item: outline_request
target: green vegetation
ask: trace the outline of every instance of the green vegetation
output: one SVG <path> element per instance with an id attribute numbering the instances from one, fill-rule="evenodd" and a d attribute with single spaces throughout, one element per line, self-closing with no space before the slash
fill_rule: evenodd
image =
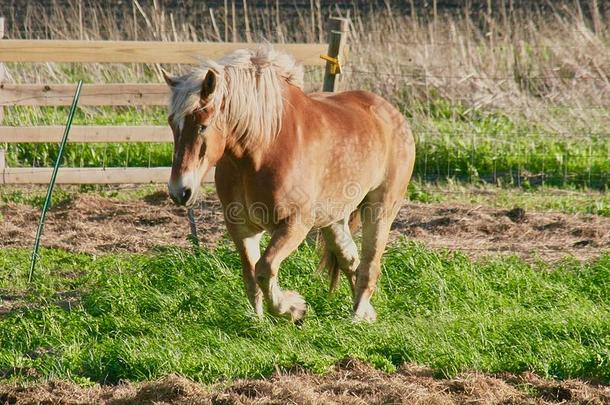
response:
<path id="1" fill-rule="evenodd" d="M 465 184 L 457 182 L 431 183 L 412 181 L 409 187 L 409 199 L 414 202 L 431 203 L 435 202 L 473 204 L 489 207 L 512 209 L 518 207 L 534 211 L 554 211 L 572 214 L 590 214 L 610 217 L 610 194 L 606 191 L 596 191 L 571 188 L 554 188 L 549 186 L 526 189 L 522 189 L 510 187 L 499 187 L 480 183 L 470 184 Z"/>
<path id="2" fill-rule="evenodd" d="M 414 176 L 423 181 L 451 179 L 464 182 L 479 181 L 525 187 L 546 185 L 555 186 L 606 188 L 610 181 L 610 138 L 607 133 L 591 134 L 585 132 L 569 137 L 555 136 L 548 131 L 528 123 L 517 115 L 509 116 L 500 113 L 475 111 L 438 101 L 427 105 L 426 110 L 415 113 L 407 112 L 417 139 L 417 157 Z M 65 165 L 77 167 L 113 167 L 132 166 L 139 167 L 171 165 L 171 144 L 130 144 L 71 144 L 66 150 Z M 142 123 L 165 125 L 166 113 L 164 108 L 124 108 L 120 109 L 100 108 L 93 111 L 81 111 L 75 119 L 75 124 L 99 124 L 134 125 Z M 14 144 L 6 146 L 8 164 L 14 166 L 51 166 L 57 154 L 57 144 Z M 39 111 L 41 125 L 61 124 L 65 118 L 64 114 L 52 108 L 44 108 Z M 15 108 L 8 116 L 10 125 L 23 125 L 28 113 L 27 108 Z M 429 117 L 426 121 L 419 120 L 422 115 Z"/>
<path id="3" fill-rule="evenodd" d="M 25 283 L 29 252 L 25 250 L 0 250 L 0 305 L 6 313 L 0 316 L 0 374 L 20 381 L 49 378 L 70 378 L 77 381 L 115 382 L 121 379 L 143 380 L 174 372 L 202 381 L 270 375 L 276 368 L 300 366 L 320 373 L 342 358 L 355 357 L 390 371 L 403 362 L 423 363 L 448 376 L 465 369 L 495 372 L 532 370 L 543 375 L 561 378 L 584 377 L 610 382 L 609 354 L 610 336 L 610 255 L 606 254 L 593 263 L 564 262 L 551 268 L 544 264 L 529 265 L 513 257 L 472 262 L 460 253 L 429 251 L 419 245 L 401 242 L 393 246 L 386 255 L 383 276 L 374 300 L 380 319 L 375 325 L 351 323 L 349 289 L 344 285 L 335 295 L 328 297 L 326 279 L 314 270 L 318 258 L 311 247 L 304 246 L 286 261 L 281 274 L 282 285 L 302 292 L 308 302 L 310 311 L 302 327 L 272 317 L 259 322 L 251 317 L 243 291 L 238 254 L 224 245 L 214 251 L 169 249 L 146 255 L 92 256 L 45 249 L 35 283 L 29 288 Z"/>
<path id="4" fill-rule="evenodd" d="M 528 121 L 521 113 L 512 111 L 510 115 L 502 112 L 477 111 L 440 100 L 425 106 L 423 113 L 428 119 L 422 122 L 416 115 L 407 113 L 413 116 L 414 132 L 418 139 L 415 176 L 422 180 L 439 180 L 480 181 L 524 187 L 545 185 L 556 186 L 583 186 L 603 189 L 610 184 L 610 138 L 607 130 L 594 132 L 589 128 L 581 128 L 569 135 L 562 135 Z M 559 107 L 547 111 L 550 119 L 563 112 Z M 610 109 L 606 109 L 605 114 L 610 113 Z"/>
<path id="5" fill-rule="evenodd" d="M 172 144 L 135 143 L 73 144 L 68 143 L 65 152 L 63 165 L 73 167 L 133 167 L 166 166 L 171 165 Z M 72 125 L 167 125 L 167 110 L 162 107 L 102 107 L 78 109 Z M 5 148 L 7 163 L 11 166 L 52 166 L 57 156 L 58 144 L 0 144 L 0 148 Z M 12 107 L 7 109 L 6 125 L 15 126 L 54 125 L 64 125 L 67 114 L 67 108 L 59 107 L 43 107 L 39 108 L 19 107 Z"/>

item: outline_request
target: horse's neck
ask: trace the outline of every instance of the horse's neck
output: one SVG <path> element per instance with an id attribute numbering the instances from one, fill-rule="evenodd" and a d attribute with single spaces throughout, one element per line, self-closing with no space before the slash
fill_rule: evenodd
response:
<path id="1" fill-rule="evenodd" d="M 250 168 L 258 171 L 264 161 L 265 155 L 263 150 L 250 150 L 250 148 L 245 148 L 240 143 L 229 140 L 225 149 L 224 155 L 230 159 L 237 166 L 241 168 Z"/>
<path id="2" fill-rule="evenodd" d="M 230 158 L 240 165 L 244 165 L 251 166 L 254 170 L 258 170 L 268 159 L 275 157 L 282 156 L 281 150 L 284 152 L 283 156 L 286 157 L 286 153 L 295 145 L 294 120 L 298 114 L 294 114 L 294 109 L 298 109 L 308 98 L 301 89 L 291 85 L 286 85 L 284 91 L 284 106 L 282 120 L 282 125 L 280 131 L 268 145 L 260 145 L 246 148 L 232 136 L 228 136 L 225 152 Z"/>

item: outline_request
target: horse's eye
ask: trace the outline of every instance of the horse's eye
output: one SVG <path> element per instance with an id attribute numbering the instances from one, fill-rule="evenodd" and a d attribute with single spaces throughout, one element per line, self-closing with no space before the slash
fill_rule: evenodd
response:
<path id="1" fill-rule="evenodd" d="M 202 125 L 199 125 L 198 128 L 198 133 L 199 135 L 203 135 L 206 129 L 206 127 Z"/>

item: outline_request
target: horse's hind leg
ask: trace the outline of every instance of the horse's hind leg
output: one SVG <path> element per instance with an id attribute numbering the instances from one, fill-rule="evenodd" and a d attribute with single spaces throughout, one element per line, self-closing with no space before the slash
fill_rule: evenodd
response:
<path id="1" fill-rule="evenodd" d="M 402 193 L 389 193 L 381 188 L 368 194 L 360 208 L 362 223 L 362 248 L 361 261 L 357 270 L 356 285 L 354 299 L 354 320 L 359 321 L 375 321 L 376 313 L 370 302 L 371 297 L 375 289 L 381 268 L 381 259 L 387 243 L 391 224 L 399 210 Z"/>
<path id="2" fill-rule="evenodd" d="M 256 279 L 268 303 L 270 309 L 274 314 L 287 317 L 293 321 L 297 321 L 303 318 L 306 311 L 306 307 L 304 299 L 297 293 L 293 291 L 283 290 L 279 287 L 278 280 L 278 274 L 281 263 L 294 251 L 305 238 L 310 228 L 305 226 L 299 222 L 295 224 L 285 223 L 281 225 L 272 232 L 271 239 L 263 255 L 256 265 Z"/>
<path id="3" fill-rule="evenodd" d="M 356 270 L 360 262 L 357 247 L 352 237 L 348 223 L 348 220 L 342 220 L 320 230 L 326 244 L 326 248 L 330 254 L 334 255 L 337 267 L 343 272 L 349 281 L 351 290 L 353 296 L 355 292 Z M 339 274 L 333 274 L 335 269 L 329 269 L 331 280 L 331 290 L 337 286 Z M 334 263 L 326 263 L 327 266 L 334 266 Z"/>

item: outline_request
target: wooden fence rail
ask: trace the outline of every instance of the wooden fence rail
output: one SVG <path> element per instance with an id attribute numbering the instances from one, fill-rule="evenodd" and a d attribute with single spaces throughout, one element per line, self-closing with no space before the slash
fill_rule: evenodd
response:
<path id="1" fill-rule="evenodd" d="M 79 106 L 144 106 L 167 105 L 168 90 L 166 84 L 140 84 L 110 83 L 108 84 L 84 84 L 79 101 Z M 67 106 L 71 105 L 75 88 L 75 84 L 0 84 L 0 106 Z"/>
<path id="2" fill-rule="evenodd" d="M 75 126 L 73 125 L 70 132 L 69 142 L 74 143 L 111 143 L 126 142 L 159 143 L 172 142 L 173 138 L 171 130 L 168 125 L 162 126 L 130 126 L 124 125 L 112 126 L 108 125 L 96 126 Z M 63 134 L 64 126 L 57 126 L 16 127 L 10 126 L 0 126 L 0 143 L 60 143 Z"/>
<path id="3" fill-rule="evenodd" d="M 2 120 L 3 106 L 67 106 L 71 104 L 75 86 L 70 84 L 13 84 L 3 83 L 3 62 L 40 62 L 197 64 L 201 56 L 216 59 L 234 50 L 254 46 L 248 43 L 211 43 L 189 42 L 35 40 L 19 40 L 3 39 L 2 22 L 0 17 L 0 125 Z M 84 84 L 79 102 L 80 106 L 155 106 L 167 104 L 168 90 L 166 84 L 111 83 L 107 84 Z M 324 91 L 334 91 L 336 87 L 335 77 L 340 71 L 336 62 L 343 59 L 348 23 L 347 19 L 337 18 L 333 20 L 328 44 L 273 44 L 274 48 L 292 54 L 302 65 L 317 66 L 327 65 L 324 83 Z M 116 184 L 139 183 L 165 183 L 169 177 L 170 168 L 164 167 L 140 168 L 74 168 L 62 167 L 59 172 L 57 184 Z M 172 134 L 168 126 L 72 126 L 69 143 L 144 142 L 172 142 Z M 61 141 L 63 126 L 10 127 L 0 126 L 0 143 L 53 143 Z M 6 167 L 4 153 L 0 148 L 0 184 L 47 184 L 51 176 L 52 168 Z M 204 180 L 213 182 L 213 173 Z M 326 62 L 320 56 L 325 53 Z"/>
<path id="4" fill-rule="evenodd" d="M 135 184 L 158 183 L 166 183 L 169 178 L 171 168 L 167 167 L 133 168 L 81 168 L 63 167 L 59 170 L 56 182 L 58 184 Z M 48 184 L 52 174 L 53 168 L 7 168 L 0 172 L 0 184 Z M 204 178 L 204 182 L 214 182 L 214 169 Z"/>
<path id="5" fill-rule="evenodd" d="M 207 58 L 217 59 L 228 53 L 238 49 L 251 48 L 254 44 L 244 43 L 181 42 L 139 41 L 91 41 L 69 40 L 2 40 L 0 47 L 1 52 L 0 57 L 3 62 L 66 62 L 89 63 L 140 63 L 163 64 L 198 64 L 203 54 Z M 327 44 L 273 44 L 274 48 L 288 53 L 294 56 L 297 61 L 305 65 L 313 65 L 322 66 L 326 63 L 319 56 L 327 50 Z"/>

